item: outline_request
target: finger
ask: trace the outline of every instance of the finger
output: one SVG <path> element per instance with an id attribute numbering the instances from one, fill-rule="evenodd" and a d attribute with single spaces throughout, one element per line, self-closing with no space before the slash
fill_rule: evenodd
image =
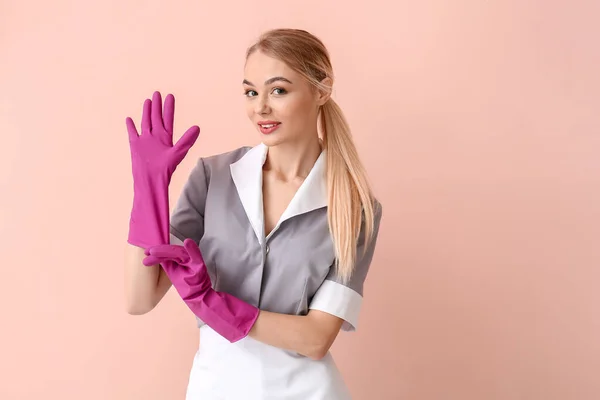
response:
<path id="1" fill-rule="evenodd" d="M 162 260 L 157 257 L 149 255 L 144 258 L 142 262 L 143 262 L 143 265 L 148 266 L 152 266 L 160 264 L 161 261 Z"/>
<path id="2" fill-rule="evenodd" d="M 178 247 L 173 246 L 169 247 L 158 246 L 150 249 L 150 255 L 155 257 L 175 260 L 180 263 L 185 263 L 189 258 L 189 257 L 185 249 L 181 246 L 176 246 Z M 169 246 L 168 244 L 164 246 Z"/>
<path id="3" fill-rule="evenodd" d="M 173 134 L 174 128 L 174 114 L 175 100 L 173 94 L 168 94 L 165 99 L 164 105 L 164 109 L 163 122 L 165 130 L 171 134 Z"/>
<path id="4" fill-rule="evenodd" d="M 182 245 L 178 245 L 170 244 L 166 243 L 168 244 L 161 244 L 149 246 L 145 251 L 149 254 L 156 250 L 160 250 L 173 249 L 179 247 L 183 247 Z"/>
<path id="5" fill-rule="evenodd" d="M 131 141 L 136 140 L 139 136 L 133 120 L 129 117 L 127 117 L 126 120 L 126 125 L 128 133 L 129 139 Z"/>
<path id="6" fill-rule="evenodd" d="M 190 259 L 191 259 L 197 262 L 203 262 L 203 259 L 199 248 L 195 241 L 189 238 L 185 239 L 184 244 L 185 249 L 189 255 Z"/>
<path id="7" fill-rule="evenodd" d="M 143 260 L 143 264 L 146 266 L 160 265 L 164 267 L 184 266 L 188 260 L 181 260 L 177 258 L 167 257 L 160 257 L 152 255 L 148 255 Z"/>
<path id="8" fill-rule="evenodd" d="M 152 103 L 150 99 L 146 99 L 143 105 L 142 118 L 141 129 L 142 127 L 142 134 L 149 133 L 150 133 L 151 129 L 151 118 L 150 120 L 151 109 Z"/>
<path id="9" fill-rule="evenodd" d="M 182 245 L 178 245 L 170 244 L 166 243 L 168 244 L 163 244 L 155 245 L 151 246 L 146 249 L 148 255 L 149 254 L 166 253 L 170 252 L 173 253 L 177 251 L 185 251 L 183 246 Z"/>
<path id="10" fill-rule="evenodd" d="M 183 265 L 186 265 L 182 261 L 168 257 L 159 257 L 151 255 L 147 256 L 143 259 L 143 264 L 146 266 L 160 265 L 165 268 Z"/>
<path id="11" fill-rule="evenodd" d="M 149 255 L 157 257 L 170 258 L 176 259 L 185 258 L 187 254 L 184 248 L 165 248 L 163 249 L 150 249 L 150 254 Z"/>
<path id="12" fill-rule="evenodd" d="M 190 149 L 198 138 L 201 129 L 197 126 L 191 126 L 177 142 L 173 149 L 175 153 L 176 158 L 179 162 L 184 159 Z"/>
<path id="13" fill-rule="evenodd" d="M 151 118 L 152 128 L 156 129 L 163 126 L 162 121 L 162 101 L 160 92 L 155 91 L 153 95 L 152 102 Z"/>

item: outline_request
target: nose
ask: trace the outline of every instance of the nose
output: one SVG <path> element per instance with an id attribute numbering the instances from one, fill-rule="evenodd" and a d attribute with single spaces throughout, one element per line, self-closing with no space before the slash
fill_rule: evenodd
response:
<path id="1" fill-rule="evenodd" d="M 268 96 L 264 95 L 260 95 L 256 100 L 255 105 L 255 113 L 260 115 L 264 115 L 269 113 L 270 112 L 270 108 L 268 100 Z"/>

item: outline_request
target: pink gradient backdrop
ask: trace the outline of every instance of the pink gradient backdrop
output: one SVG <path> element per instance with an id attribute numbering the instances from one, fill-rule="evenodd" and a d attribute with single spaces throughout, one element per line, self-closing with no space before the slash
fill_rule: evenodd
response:
<path id="1" fill-rule="evenodd" d="M 182 399 L 198 337 L 193 318 L 172 291 L 153 313 L 136 318 L 125 313 L 123 298 L 123 255 L 132 191 L 125 116 L 139 121 L 142 101 L 155 90 L 175 93 L 177 136 L 193 123 L 201 126 L 201 137 L 176 173 L 171 190 L 176 197 L 197 157 L 256 143 L 257 137 L 244 115 L 241 85 L 244 50 L 261 31 L 275 27 L 300 27 L 321 36 L 330 49 L 337 77 L 335 97 L 348 115 L 359 148 L 385 210 L 378 251 L 369 277 L 359 333 L 342 334 L 332 350 L 357 400 L 597 400 L 600 396 L 600 103 L 599 1 L 458 1 L 280 2 L 147 1 L 55 2 L 4 0 L 0 5 L 0 152 L 0 245 L 2 252 L 0 399 L 123 400 Z"/>

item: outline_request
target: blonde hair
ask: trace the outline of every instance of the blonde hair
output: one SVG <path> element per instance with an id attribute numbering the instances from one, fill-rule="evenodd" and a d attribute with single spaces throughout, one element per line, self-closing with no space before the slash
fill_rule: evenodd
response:
<path id="1" fill-rule="evenodd" d="M 338 276 L 344 281 L 348 280 L 352 274 L 357 257 L 357 243 L 364 223 L 366 244 L 373 238 L 374 224 L 375 200 L 370 187 L 365 170 L 359 158 L 357 150 L 353 142 L 349 125 L 341 109 L 331 97 L 321 108 L 319 114 L 319 125 L 322 137 L 323 145 L 327 152 L 328 220 L 330 232 L 333 239 Z M 246 59 L 253 53 L 258 50 L 269 56 L 284 62 L 301 75 L 318 90 L 330 91 L 331 87 L 320 82 L 328 76 L 333 82 L 333 70 L 328 51 L 320 39 L 305 31 L 297 29 L 273 29 L 262 34 L 254 45 L 247 50 Z"/>

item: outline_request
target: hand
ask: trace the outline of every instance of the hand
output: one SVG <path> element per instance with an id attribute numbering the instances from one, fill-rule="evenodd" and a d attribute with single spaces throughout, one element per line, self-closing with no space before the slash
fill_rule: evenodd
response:
<path id="1" fill-rule="evenodd" d="M 212 288 L 212 284 L 199 248 L 197 244 L 191 239 L 187 238 L 184 242 L 183 246 L 166 244 L 154 246 L 145 250 L 146 256 L 143 261 L 144 265 L 148 266 L 160 264 L 170 278 L 174 286 L 184 300 L 189 298 L 190 294 L 199 295 Z"/>
<path id="2" fill-rule="evenodd" d="M 146 249 L 143 264 L 149 266 L 159 263 L 190 310 L 199 318 L 223 337 L 231 342 L 237 341 L 247 336 L 259 315 L 258 308 L 228 293 L 214 291 L 198 245 L 190 238 L 184 240 L 184 245 L 159 245 Z"/>
<path id="3" fill-rule="evenodd" d="M 151 176 L 166 176 L 170 178 L 176 168 L 184 158 L 199 136 L 200 130 L 198 126 L 193 126 L 188 129 L 175 145 L 173 145 L 174 105 L 175 100 L 172 94 L 166 96 L 163 115 L 161 95 L 157 90 L 153 95 L 152 101 L 148 99 L 144 102 L 141 123 L 142 134 L 140 136 L 131 117 L 126 117 L 126 124 L 129 138 L 134 178 L 141 173 Z"/>
<path id="4" fill-rule="evenodd" d="M 143 248 L 155 245 L 169 243 L 169 225 L 170 213 L 168 189 L 173 172 L 195 142 L 200 132 L 199 127 L 193 126 L 188 129 L 175 146 L 173 142 L 174 100 L 173 95 L 167 95 L 163 114 L 160 92 L 155 92 L 152 101 L 146 100 L 143 107 L 142 122 L 142 134 L 139 135 L 131 118 L 126 119 L 131 154 L 134 192 L 133 205 L 130 217 L 128 243 Z"/>

